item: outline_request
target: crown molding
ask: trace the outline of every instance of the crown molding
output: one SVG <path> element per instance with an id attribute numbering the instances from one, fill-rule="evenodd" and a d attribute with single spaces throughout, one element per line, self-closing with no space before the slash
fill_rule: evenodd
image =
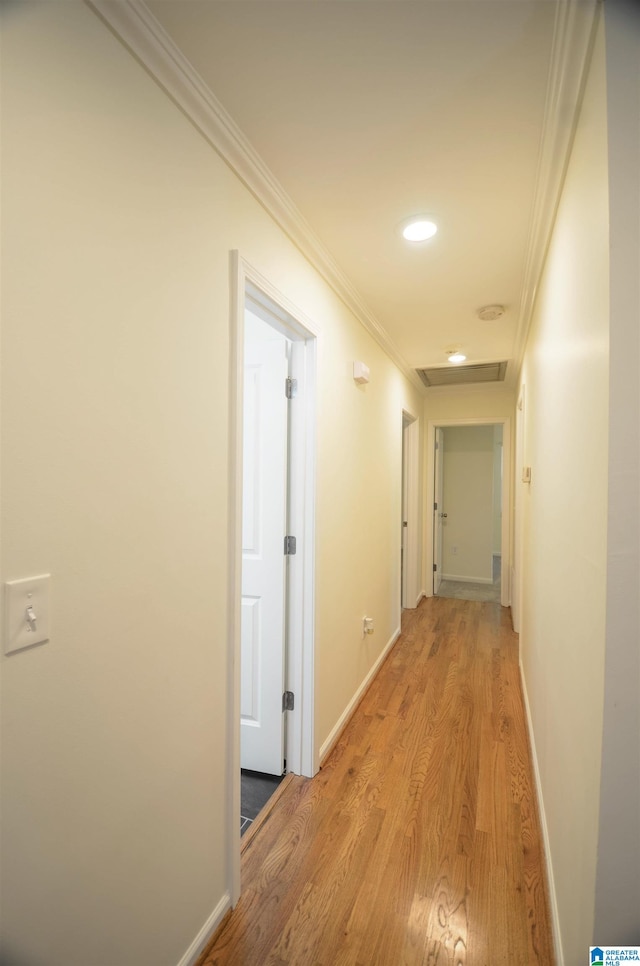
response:
<path id="1" fill-rule="evenodd" d="M 525 259 L 521 300 L 513 354 L 515 375 L 520 372 L 536 299 L 538 286 L 543 270 L 567 170 L 580 112 L 599 12 L 602 0 L 560 0 L 557 8 L 547 87 L 542 138 L 540 146 L 527 252 Z"/>
<path id="2" fill-rule="evenodd" d="M 419 377 L 402 356 L 399 350 L 288 195 L 245 136 L 142 0 L 85 0 L 86 5 L 91 8 L 138 60 L 151 76 L 190 120 L 359 321 L 414 386 L 424 394 L 424 387 Z"/>

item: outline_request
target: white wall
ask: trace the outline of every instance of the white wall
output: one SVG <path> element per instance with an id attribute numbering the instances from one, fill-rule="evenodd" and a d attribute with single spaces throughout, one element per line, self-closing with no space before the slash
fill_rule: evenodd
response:
<path id="1" fill-rule="evenodd" d="M 229 252 L 235 248 L 314 322 L 318 330 L 316 746 L 324 740 L 399 624 L 402 410 L 421 414 L 422 398 L 186 119 L 97 17 L 82 2 L 4 4 L 3 13 L 3 284 L 2 581 L 50 571 L 53 585 L 52 642 L 2 659 L 3 963 L 36 966 L 161 966 L 176 963 L 227 894 L 226 842 L 237 817 L 228 813 L 224 776 L 228 757 L 227 563 L 229 335 Z M 352 359 L 362 359 L 371 367 L 371 384 L 358 389 L 351 376 Z M 363 640 L 360 621 L 365 611 L 376 617 L 376 634 Z"/>
<path id="2" fill-rule="evenodd" d="M 494 426 L 461 426 L 443 428 L 443 443 L 444 476 L 443 485 L 443 507 L 448 516 L 443 521 L 443 557 L 442 561 L 443 579 L 464 580 L 491 583 L 492 577 L 493 520 Z"/>
<path id="3" fill-rule="evenodd" d="M 532 483 L 521 483 L 519 466 L 515 484 L 522 546 L 521 657 L 539 772 L 564 961 L 569 966 L 582 963 L 593 937 L 602 741 L 607 542 L 608 354 L 609 307 L 607 158 L 604 41 L 599 32 L 572 155 L 536 304 L 521 377 L 525 392 L 523 465 L 532 467 Z"/>

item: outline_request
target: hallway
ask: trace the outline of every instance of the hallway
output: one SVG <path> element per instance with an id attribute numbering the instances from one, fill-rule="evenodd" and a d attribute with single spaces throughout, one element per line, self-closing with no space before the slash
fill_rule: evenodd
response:
<path id="1" fill-rule="evenodd" d="M 76 966 L 98 966 L 194 966 L 236 902 L 210 961 L 316 963 L 549 963 L 549 917 L 558 966 L 581 965 L 591 943 L 640 944 L 640 284 L 640 5 L 628 0 L 484 0 L 349 3 L 26 0 L 0 5 L 2 38 L 1 579 L 7 603 L 0 656 L 1 774 L 0 962 Z M 245 420 L 256 410 L 244 404 L 245 311 L 250 303 L 287 331 L 294 319 L 309 365 L 284 388 L 292 424 L 310 421 L 299 450 L 312 485 L 297 506 L 306 524 L 277 534 L 278 559 L 308 594 L 291 657 L 275 690 L 274 718 L 286 689 L 295 699 L 289 767 L 314 780 L 289 779 L 267 821 L 240 836 L 242 665 L 241 557 L 245 531 L 260 552 L 265 508 L 244 498 Z M 503 425 L 501 549 L 506 611 L 491 601 L 425 600 L 398 635 L 401 585 L 411 608 L 432 588 L 434 513 L 457 513 L 434 505 L 436 428 Z M 547 914 L 531 768 L 540 797 L 551 914 Z M 513 625 L 517 631 L 533 757 L 526 743 Z M 442 562 L 441 576 L 489 579 L 489 571 Z M 437 232 L 421 242 L 405 236 L 424 218 Z M 31 614 L 31 581 L 47 592 Z M 374 618 L 374 635 L 363 635 L 364 615 Z M 279 554 L 293 536 L 299 553 Z M 404 520 L 407 574 L 401 573 Z"/>
<path id="2" fill-rule="evenodd" d="M 201 956 L 198 965 L 231 964 L 258 966 L 269 963 L 383 966 L 399 964 L 550 966 L 554 963 L 540 834 L 518 668 L 518 642 L 511 629 L 510 612 L 496 604 L 432 598 L 404 614 L 403 633 L 319 774 L 312 781 L 291 776 L 274 807 L 247 841 L 242 856 L 242 896 L 235 910 L 227 915 L 215 941 Z"/>

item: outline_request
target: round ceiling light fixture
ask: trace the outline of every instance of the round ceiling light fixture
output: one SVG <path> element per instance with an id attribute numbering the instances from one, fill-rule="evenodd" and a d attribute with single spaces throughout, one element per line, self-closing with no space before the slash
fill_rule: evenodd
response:
<path id="1" fill-rule="evenodd" d="M 500 318 L 504 315 L 505 311 L 504 305 L 496 304 L 492 304 L 479 308 L 477 311 L 478 318 L 483 321 L 494 321 Z"/>
<path id="2" fill-rule="evenodd" d="M 433 237 L 436 233 L 438 229 L 436 223 L 431 220 L 426 216 L 420 215 L 407 220 L 401 226 L 401 232 L 405 240 L 413 242 L 423 242 Z"/>

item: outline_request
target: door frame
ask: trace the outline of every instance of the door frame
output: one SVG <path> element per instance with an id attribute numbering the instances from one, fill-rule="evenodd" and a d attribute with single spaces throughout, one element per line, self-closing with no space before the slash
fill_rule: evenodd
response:
<path id="1" fill-rule="evenodd" d="M 513 547 L 512 586 L 512 618 L 514 631 L 520 632 L 523 596 L 523 542 L 522 537 L 524 492 L 527 486 L 520 485 L 522 481 L 521 474 L 525 466 L 526 452 L 526 385 L 522 383 L 518 399 L 516 413 L 516 427 L 514 473 L 514 524 Z"/>
<path id="2" fill-rule="evenodd" d="M 298 390 L 294 405 L 290 407 L 289 436 L 292 454 L 289 481 L 289 525 L 298 541 L 298 553 L 289 559 L 289 586 L 287 620 L 290 639 L 286 672 L 286 688 L 296 695 L 294 710 L 288 712 L 286 745 L 287 771 L 311 777 L 318 771 L 319 758 L 314 739 L 314 649 L 316 422 L 316 366 L 318 333 L 310 319 L 235 250 L 230 253 L 229 414 L 228 545 L 228 622 L 227 813 L 226 820 L 231 901 L 234 906 L 240 895 L 240 706 L 242 551 L 242 481 L 244 377 L 243 367 L 245 302 L 250 301 L 252 311 L 263 311 L 266 320 L 292 341 L 291 365 L 294 377 L 298 379 Z"/>
<path id="3" fill-rule="evenodd" d="M 420 586 L 419 554 L 420 506 L 419 494 L 420 448 L 420 421 L 415 414 L 403 409 L 402 414 L 403 468 L 403 510 L 406 515 L 407 525 L 402 566 L 403 570 L 401 585 L 401 608 L 416 608 L 423 595 Z"/>
<path id="4" fill-rule="evenodd" d="M 501 542 L 501 606 L 510 606 L 511 546 L 511 526 L 512 512 L 511 417 L 499 416 L 497 417 L 479 417 L 463 419 L 447 419 L 429 420 L 427 426 L 427 459 L 426 506 L 432 509 L 434 502 L 435 429 L 439 428 L 468 426 L 490 426 L 501 425 L 503 432 L 503 460 Z M 425 523 L 425 562 L 427 578 L 426 596 L 433 596 L 434 530 L 433 513 L 427 513 Z"/>
<path id="5" fill-rule="evenodd" d="M 442 427 L 436 426 L 434 430 L 434 468 L 433 476 L 434 484 L 434 495 L 431 514 L 433 522 L 433 542 L 432 542 L 434 558 L 432 566 L 432 578 L 433 594 L 437 595 L 442 579 L 442 546 L 443 542 L 442 523 L 443 481 L 444 464 L 443 460 L 444 452 L 444 436 Z"/>

